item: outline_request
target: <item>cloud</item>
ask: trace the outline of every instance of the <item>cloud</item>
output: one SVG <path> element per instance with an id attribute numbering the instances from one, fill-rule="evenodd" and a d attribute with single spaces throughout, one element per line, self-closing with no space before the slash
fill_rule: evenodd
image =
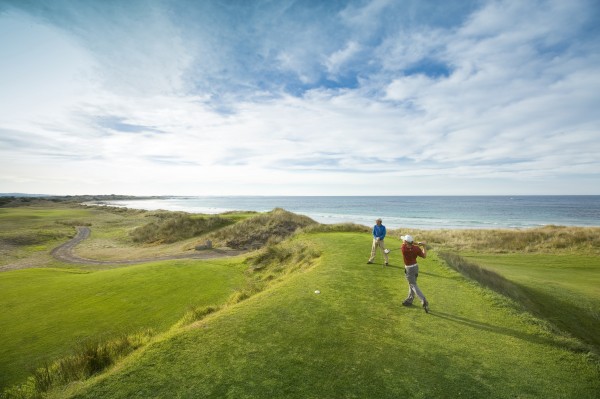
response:
<path id="1" fill-rule="evenodd" d="M 95 188 L 104 184 L 127 191 L 139 182 L 137 190 L 151 193 L 143 185 L 159 182 L 161 193 L 231 192 L 246 193 L 359 193 L 382 186 L 391 194 L 404 192 L 401 187 L 417 184 L 422 193 L 458 192 L 451 182 L 475 193 L 487 193 L 491 185 L 483 180 L 507 179 L 502 189 L 508 192 L 529 178 L 536 190 L 551 190 L 557 177 L 587 182 L 598 179 L 600 166 L 597 160 L 600 94 L 598 29 L 593 26 L 599 7 L 592 1 L 535 1 L 477 1 L 433 6 L 421 1 L 299 2 L 81 2 L 76 5 L 58 0 L 41 7 L 35 2 L 10 2 L 0 10 L 0 30 L 17 40 L 0 44 L 0 54 L 12 54 L 14 65 L 0 65 L 0 105 L 0 135 L 3 181 L 30 181 L 35 165 L 46 164 L 49 180 L 52 173 L 81 173 L 94 179 L 79 187 Z M 86 177 L 56 180 L 57 187 L 66 187 Z M 426 188 L 419 184 L 423 178 L 432 185 Z"/>
<path id="2" fill-rule="evenodd" d="M 108 115 L 106 116 L 98 116 L 94 118 L 96 123 L 99 127 L 103 129 L 107 129 L 114 132 L 131 133 L 163 133 L 162 131 L 154 127 L 141 125 L 127 122 L 129 121 L 126 118 L 122 117 Z"/>

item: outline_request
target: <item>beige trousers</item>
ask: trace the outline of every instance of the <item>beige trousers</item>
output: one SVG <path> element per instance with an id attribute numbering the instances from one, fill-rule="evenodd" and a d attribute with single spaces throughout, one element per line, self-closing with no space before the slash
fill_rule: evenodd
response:
<path id="1" fill-rule="evenodd" d="M 384 244 L 384 240 L 379 240 L 373 239 L 372 249 L 371 251 L 371 255 L 369 259 L 369 262 L 371 262 L 375 259 L 376 253 L 377 248 L 379 247 L 384 257 L 385 263 L 388 263 L 388 254 L 386 254 L 384 250 L 385 248 Z"/>

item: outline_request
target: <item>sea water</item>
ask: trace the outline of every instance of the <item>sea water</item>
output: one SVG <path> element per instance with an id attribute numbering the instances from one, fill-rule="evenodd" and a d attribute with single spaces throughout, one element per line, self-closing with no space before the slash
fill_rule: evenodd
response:
<path id="1" fill-rule="evenodd" d="M 527 228 L 548 225 L 579 226 L 600 226 L 600 196 L 376 196 L 192 196 L 188 197 L 166 197 L 120 201 L 113 201 L 109 204 L 131 208 L 151 210 L 161 209 L 194 213 L 213 214 L 236 210 L 265 212 L 279 207 L 295 213 L 308 216 L 319 222 L 328 224 L 348 222 L 371 226 L 377 218 L 383 218 L 383 224 L 390 228 L 443 229 L 462 229 Z"/>

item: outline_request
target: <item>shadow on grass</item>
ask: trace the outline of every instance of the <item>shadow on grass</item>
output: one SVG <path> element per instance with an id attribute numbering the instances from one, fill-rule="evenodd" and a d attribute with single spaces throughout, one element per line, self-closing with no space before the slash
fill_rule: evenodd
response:
<path id="1" fill-rule="evenodd" d="M 512 282 L 499 274 L 472 263 L 455 254 L 441 252 L 440 256 L 452 268 L 464 275 L 497 292 L 514 300 L 526 310 L 549 323 L 556 334 L 564 331 L 580 340 L 591 348 L 573 347 L 569 346 L 571 350 L 582 351 L 591 350 L 597 354 L 600 354 L 600 325 L 597 313 L 573 304 L 545 292 Z"/>
<path id="2" fill-rule="evenodd" d="M 479 330 L 507 336 L 530 342 L 535 344 L 539 344 L 553 346 L 562 346 L 553 340 L 539 336 L 525 333 L 520 331 L 511 329 L 504 327 L 476 321 L 443 312 L 431 310 L 430 315 L 463 325 L 469 327 Z"/>

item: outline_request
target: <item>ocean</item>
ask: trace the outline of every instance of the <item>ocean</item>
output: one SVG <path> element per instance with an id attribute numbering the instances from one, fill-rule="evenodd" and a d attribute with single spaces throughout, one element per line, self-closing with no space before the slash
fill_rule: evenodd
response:
<path id="1" fill-rule="evenodd" d="M 266 212 L 278 207 L 299 214 L 306 215 L 319 222 L 328 224 L 348 222 L 371 226 L 378 217 L 382 218 L 385 226 L 389 228 L 442 229 L 488 229 L 529 228 L 547 225 L 578 226 L 600 226 L 600 196 L 379 196 L 197 196 L 188 197 L 163 197 L 151 199 L 112 201 L 108 204 L 137 209 L 155 210 L 160 209 L 194 213 L 213 214 L 237 210 Z"/>

